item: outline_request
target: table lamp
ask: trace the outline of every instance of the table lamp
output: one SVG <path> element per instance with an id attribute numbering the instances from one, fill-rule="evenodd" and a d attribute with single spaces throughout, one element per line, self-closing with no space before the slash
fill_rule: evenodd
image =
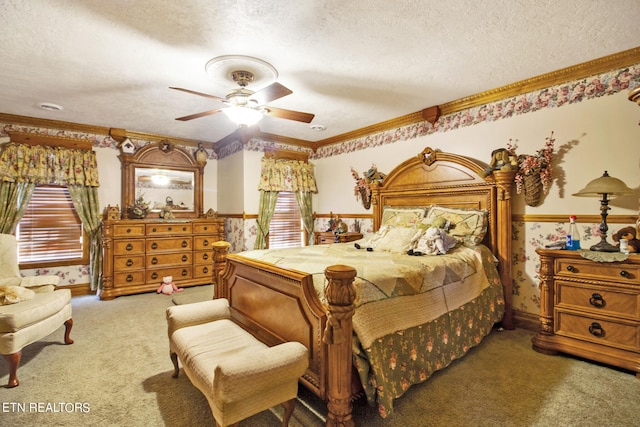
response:
<path id="1" fill-rule="evenodd" d="M 602 176 L 589 182 L 583 189 L 572 195 L 582 197 L 601 197 L 601 204 L 600 208 L 602 220 L 599 227 L 601 240 L 598 244 L 591 246 L 589 250 L 604 252 L 618 252 L 619 248 L 607 242 L 606 240 L 608 228 L 606 221 L 609 209 L 608 205 L 610 196 L 634 195 L 636 193 L 631 189 L 622 181 L 609 175 L 606 170 Z"/>

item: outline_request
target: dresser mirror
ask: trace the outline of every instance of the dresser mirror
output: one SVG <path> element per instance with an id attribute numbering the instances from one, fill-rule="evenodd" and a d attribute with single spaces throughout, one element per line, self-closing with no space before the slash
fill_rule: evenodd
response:
<path id="1" fill-rule="evenodd" d="M 197 161 L 191 152 L 164 141 L 154 144 L 150 144 L 139 149 L 134 153 L 121 153 L 120 157 L 122 164 L 122 196 L 123 218 L 131 218 L 135 216 L 131 210 L 137 200 L 141 198 L 149 207 L 148 219 L 160 219 L 163 211 L 170 210 L 175 218 L 198 218 L 203 216 L 203 196 L 202 192 L 203 172 L 206 161 Z"/>

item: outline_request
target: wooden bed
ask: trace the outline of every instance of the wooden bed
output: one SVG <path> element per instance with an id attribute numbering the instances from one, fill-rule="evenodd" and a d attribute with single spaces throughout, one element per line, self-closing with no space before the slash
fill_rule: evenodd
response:
<path id="1" fill-rule="evenodd" d="M 309 389 L 328 403 L 327 425 L 353 425 L 351 400 L 361 387 L 360 381 L 353 368 L 351 339 L 354 308 L 355 290 L 352 283 L 356 273 L 354 269 L 343 265 L 329 266 L 325 273 L 329 282 L 325 291 L 326 304 L 322 304 L 314 288 L 313 281 L 309 274 L 250 259 L 236 254 L 228 254 L 228 242 L 216 242 L 214 257 L 217 282 L 215 298 L 228 298 L 234 319 L 261 340 L 270 345 L 286 341 L 300 341 L 310 349 L 309 369 L 301 381 Z M 498 271 L 503 288 L 505 313 L 501 323 L 504 328 L 513 329 L 512 306 L 511 253 L 511 195 L 514 172 L 496 171 L 487 177 L 482 176 L 487 164 L 458 155 L 436 151 L 427 147 L 419 154 L 403 162 L 389 173 L 382 184 L 372 188 L 373 222 L 375 231 L 380 227 L 384 207 L 408 207 L 438 205 L 448 207 L 482 209 L 488 211 L 488 229 L 483 242 L 498 259 Z"/>

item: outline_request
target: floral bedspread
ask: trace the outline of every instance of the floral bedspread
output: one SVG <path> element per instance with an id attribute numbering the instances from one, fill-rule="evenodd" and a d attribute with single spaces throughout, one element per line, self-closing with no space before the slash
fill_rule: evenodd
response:
<path id="1" fill-rule="evenodd" d="M 411 385 L 424 381 L 436 371 L 447 366 L 477 344 L 491 331 L 493 324 L 501 319 L 504 312 L 504 302 L 501 283 L 492 253 L 485 246 L 469 247 L 460 245 L 445 255 L 433 256 L 413 256 L 355 249 L 354 244 L 318 245 L 300 248 L 248 251 L 240 255 L 313 274 L 315 286 L 322 300 L 325 283 L 324 269 L 331 264 L 342 264 L 354 267 L 358 271 L 354 284 L 357 292 L 356 311 L 353 319 L 354 335 L 354 363 L 358 371 L 369 403 L 377 406 L 381 416 L 385 417 L 393 411 L 393 400 L 403 394 Z"/>

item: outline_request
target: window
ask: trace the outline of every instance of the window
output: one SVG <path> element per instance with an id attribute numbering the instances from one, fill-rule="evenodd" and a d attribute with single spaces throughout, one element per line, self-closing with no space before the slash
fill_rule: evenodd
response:
<path id="1" fill-rule="evenodd" d="M 268 248 L 274 248 L 299 247 L 303 245 L 305 234 L 301 216 L 296 198 L 294 192 L 288 192 L 280 191 L 278 197 L 276 204 L 275 211 L 270 224 L 268 238 Z"/>
<path id="2" fill-rule="evenodd" d="M 76 212 L 68 190 L 65 186 L 36 186 L 28 206 L 16 230 L 16 235 L 18 243 L 18 260 L 20 264 L 29 264 L 34 267 L 42 267 L 46 266 L 84 264 L 88 263 L 88 249 L 86 248 L 82 223 Z"/>

